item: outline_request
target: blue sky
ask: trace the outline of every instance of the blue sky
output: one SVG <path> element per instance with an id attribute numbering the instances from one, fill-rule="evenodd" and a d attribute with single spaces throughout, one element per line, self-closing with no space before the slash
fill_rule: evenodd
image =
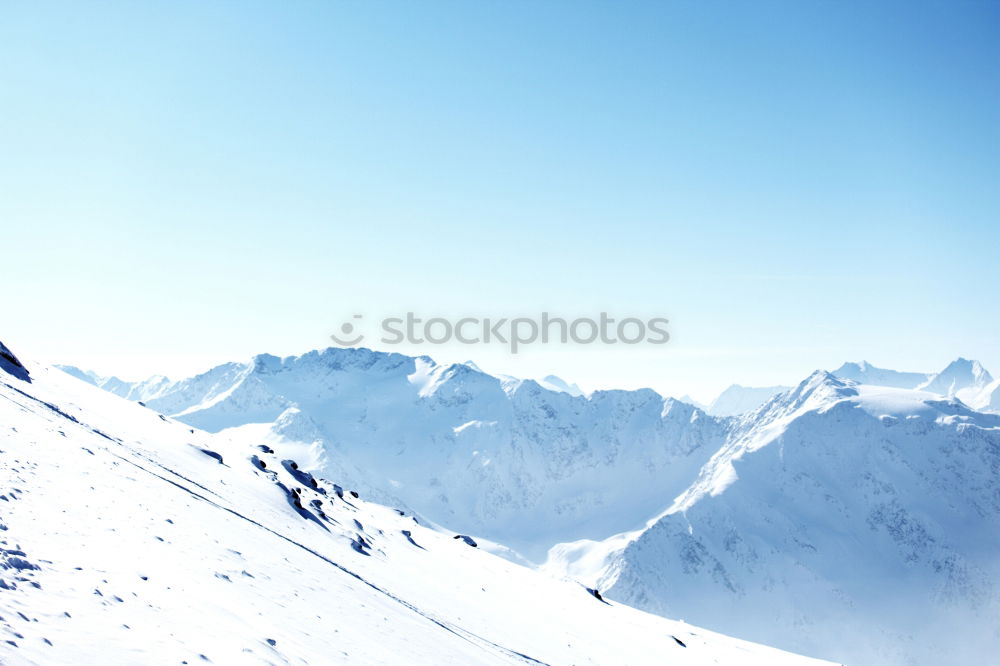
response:
<path id="1" fill-rule="evenodd" d="M 0 219 L 5 240 L 3 339 L 18 353 L 135 377 L 157 372 L 177 376 L 259 352 L 290 354 L 328 345 L 328 333 L 356 311 L 374 317 L 410 310 L 438 314 L 529 315 L 544 309 L 570 316 L 607 312 L 670 317 L 673 341 L 656 348 L 534 348 L 514 358 L 496 347 L 394 348 L 452 360 L 471 358 L 488 370 L 536 377 L 552 371 L 589 387 L 644 387 L 707 398 L 731 382 L 756 385 L 795 382 L 813 369 L 857 359 L 906 370 L 936 370 L 958 355 L 978 358 L 1000 375 L 998 249 L 1000 245 L 1000 3 L 924 2 L 752 2 L 110 3 L 10 3 L 0 13 Z"/>

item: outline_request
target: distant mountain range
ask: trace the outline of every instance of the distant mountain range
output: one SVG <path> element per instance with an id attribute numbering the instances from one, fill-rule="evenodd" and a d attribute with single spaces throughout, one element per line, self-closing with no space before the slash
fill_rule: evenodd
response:
<path id="1" fill-rule="evenodd" d="M 844 363 L 841 367 L 831 372 L 835 376 L 865 384 L 899 388 L 921 389 L 945 395 L 958 397 L 974 408 L 1000 410 L 1000 393 L 997 389 L 999 385 L 979 362 L 959 358 L 939 373 L 902 372 L 875 367 L 865 361 Z M 689 396 L 682 396 L 679 400 L 698 407 L 715 416 L 731 416 L 749 412 L 768 401 L 771 397 L 789 390 L 790 386 L 750 387 L 734 384 L 722 392 L 716 399 L 707 405 L 703 405 Z"/>

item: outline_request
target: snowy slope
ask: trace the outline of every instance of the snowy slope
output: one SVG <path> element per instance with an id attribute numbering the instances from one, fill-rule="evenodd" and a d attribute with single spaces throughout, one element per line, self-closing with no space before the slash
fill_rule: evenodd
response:
<path id="1" fill-rule="evenodd" d="M 582 541 L 553 548 L 548 566 L 600 587 L 608 596 L 661 614 L 678 613 L 719 630 L 848 663 L 897 664 L 990 663 L 1000 644 L 1000 417 L 974 412 L 960 402 L 925 392 L 859 385 L 819 371 L 797 387 L 743 418 L 726 443 L 667 511 L 639 530 L 600 541 Z"/>
<path id="2" fill-rule="evenodd" d="M 784 386 L 762 387 L 747 387 L 737 384 L 733 384 L 722 392 L 709 406 L 707 410 L 709 414 L 716 416 L 734 416 L 754 410 L 778 394 L 787 391 L 790 387 Z"/>
<path id="3" fill-rule="evenodd" d="M 466 541 L 426 528 L 391 508 L 371 504 L 328 481 L 310 476 L 276 454 L 196 430 L 89 386 L 54 369 L 11 361 L 4 354 L 0 359 L 0 493 L 3 511 L 0 532 L 0 661 L 6 664 L 132 664 L 136 663 L 299 664 L 351 663 L 376 664 L 804 664 L 817 662 L 732 639 L 595 598 L 577 583 L 552 579 L 469 546 Z"/>

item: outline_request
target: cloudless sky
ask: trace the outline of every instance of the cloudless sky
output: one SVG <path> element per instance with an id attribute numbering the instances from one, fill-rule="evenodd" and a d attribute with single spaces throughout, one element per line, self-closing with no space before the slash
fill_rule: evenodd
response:
<path id="1" fill-rule="evenodd" d="M 979 359 L 1000 375 L 1000 2 L 739 2 L 207 2 L 5 3 L 0 9 L 0 178 L 3 297 L 0 339 L 25 356 L 136 378 L 156 372 L 178 377 L 254 353 L 294 354 L 331 344 L 327 336 L 355 312 L 372 319 L 410 310 L 429 315 L 630 314 L 671 318 L 672 343 L 656 347 L 533 347 L 514 358 L 499 347 L 391 347 L 447 360 L 473 359 L 487 370 L 533 377 L 554 372 L 587 388 L 651 386 L 665 393 L 708 398 L 732 382 L 754 385 L 794 383 L 814 369 L 860 359 L 903 370 L 935 371 L 959 355 Z"/>

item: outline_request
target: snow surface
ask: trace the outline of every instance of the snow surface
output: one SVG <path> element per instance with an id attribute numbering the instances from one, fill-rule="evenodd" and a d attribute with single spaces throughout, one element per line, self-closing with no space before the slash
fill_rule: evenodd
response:
<path id="1" fill-rule="evenodd" d="M 819 662 L 741 641 L 598 599 L 577 583 L 549 578 L 470 546 L 472 539 L 428 529 L 407 514 L 357 498 L 350 490 L 308 473 L 268 445 L 203 432 L 85 384 L 60 371 L 28 363 L 31 381 L 0 371 L 0 633 L 0 660 L 5 664 L 133 664 L 137 663 L 298 664 L 348 663 L 379 664 L 811 664 Z"/>

